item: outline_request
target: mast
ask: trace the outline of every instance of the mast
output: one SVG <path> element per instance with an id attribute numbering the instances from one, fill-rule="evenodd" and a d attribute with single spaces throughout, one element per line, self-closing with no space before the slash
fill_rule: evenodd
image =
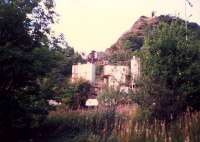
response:
<path id="1" fill-rule="evenodd" d="M 188 28 L 187 17 L 188 19 L 191 15 L 188 17 L 187 14 L 187 4 L 191 7 L 193 7 L 193 5 L 189 0 L 185 0 L 185 22 L 186 36 L 186 42 L 188 39 Z"/>

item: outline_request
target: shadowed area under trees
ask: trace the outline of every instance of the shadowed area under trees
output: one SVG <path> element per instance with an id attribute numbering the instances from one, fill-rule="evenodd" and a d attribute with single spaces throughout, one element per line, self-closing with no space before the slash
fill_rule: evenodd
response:
<path id="1" fill-rule="evenodd" d="M 69 47 L 66 43 L 62 45 L 64 38 L 62 37 L 53 37 L 49 36 L 51 32 L 50 24 L 54 23 L 54 19 L 57 15 L 54 11 L 54 2 L 50 0 L 46 1 L 34 0 L 7 0 L 3 1 L 0 1 L 0 139 L 3 141 L 17 141 L 21 139 L 28 139 L 37 138 L 39 128 L 46 119 L 48 112 L 51 108 L 48 103 L 48 100 L 53 98 L 60 91 L 58 86 L 62 86 L 62 83 L 67 75 L 71 74 L 71 65 L 76 62 L 81 61 L 81 56 L 74 52 L 73 48 Z M 66 48 L 61 48 L 63 45 Z"/>

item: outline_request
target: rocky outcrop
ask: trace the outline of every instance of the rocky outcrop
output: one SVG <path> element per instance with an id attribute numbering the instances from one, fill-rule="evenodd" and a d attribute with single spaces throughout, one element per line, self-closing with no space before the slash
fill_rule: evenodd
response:
<path id="1" fill-rule="evenodd" d="M 182 19 L 168 15 L 162 15 L 157 17 L 155 16 L 151 17 L 141 16 L 133 25 L 128 31 L 123 34 L 122 35 L 110 48 L 106 49 L 105 54 L 109 57 L 114 54 L 118 52 L 122 52 L 119 50 L 129 49 L 133 51 L 139 49 L 143 46 L 144 38 L 147 31 L 150 31 L 155 27 L 161 22 L 167 23 L 171 23 L 171 22 L 176 20 L 177 21 L 180 23 L 185 24 L 185 21 Z M 188 29 L 190 29 L 196 31 L 196 36 L 200 37 L 200 26 L 196 23 L 194 23 L 188 22 Z"/>
<path id="2" fill-rule="evenodd" d="M 156 26 L 159 22 L 159 18 L 157 17 L 151 17 L 141 16 L 133 25 L 130 29 L 119 38 L 116 43 L 111 46 L 111 47 L 106 50 L 106 53 L 112 53 L 116 51 L 124 48 L 125 45 L 126 47 L 127 42 L 131 42 L 128 44 L 131 44 L 133 49 L 139 49 L 143 44 L 144 37 L 146 29 L 149 28 Z"/>
<path id="3" fill-rule="evenodd" d="M 119 38 L 116 43 L 114 43 L 111 47 L 106 50 L 106 53 L 109 55 L 117 51 L 124 49 L 129 48 L 132 50 L 136 50 L 141 48 L 143 44 L 144 40 L 144 37 L 147 31 L 152 29 L 157 26 L 160 22 L 170 23 L 175 20 L 180 20 L 178 21 L 184 24 L 185 21 L 184 20 L 177 17 L 175 17 L 167 15 L 160 15 L 162 16 L 154 17 L 150 17 L 142 16 L 134 23 L 132 27 Z M 200 28 L 198 24 L 194 23 L 188 23 L 188 28 L 200 31 Z M 200 35 L 200 32 L 199 33 Z"/>

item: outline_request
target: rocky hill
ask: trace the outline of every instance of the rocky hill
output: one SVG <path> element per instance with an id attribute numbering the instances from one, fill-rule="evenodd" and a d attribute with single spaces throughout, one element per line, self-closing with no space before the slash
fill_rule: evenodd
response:
<path id="1" fill-rule="evenodd" d="M 183 22 L 185 21 L 179 18 L 166 15 L 160 15 L 162 16 L 154 17 L 150 17 L 142 16 L 134 23 L 132 27 L 119 38 L 116 43 L 113 44 L 110 48 L 106 49 L 106 54 L 112 54 L 116 51 L 120 51 L 119 50 L 128 48 L 132 50 L 136 50 L 141 48 L 143 44 L 144 40 L 144 37 L 147 30 L 152 29 L 157 26 L 160 22 L 165 22 L 170 23 L 174 20 L 180 20 L 178 21 Z M 190 23 L 189 22 L 188 27 L 194 29 L 198 29 L 200 32 L 200 28 L 198 24 L 194 23 Z"/>

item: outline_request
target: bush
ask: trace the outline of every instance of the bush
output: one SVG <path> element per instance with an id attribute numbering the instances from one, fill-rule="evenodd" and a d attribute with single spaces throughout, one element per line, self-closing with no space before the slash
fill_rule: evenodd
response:
<path id="1" fill-rule="evenodd" d="M 59 96 L 59 97 L 63 103 L 67 106 L 72 109 L 84 108 L 85 107 L 85 103 L 89 96 L 90 96 L 91 92 L 91 84 L 87 81 L 81 79 L 77 81 L 72 83 L 68 83 L 66 88 L 63 92 L 63 94 Z"/>
<path id="2" fill-rule="evenodd" d="M 132 96 L 131 92 L 130 94 L 124 93 L 126 92 L 121 92 L 118 90 L 116 90 L 112 88 L 107 88 L 105 89 L 99 94 L 97 99 L 99 100 L 100 104 L 100 105 L 105 106 L 115 106 L 121 104 L 128 104 L 132 103 Z"/>

